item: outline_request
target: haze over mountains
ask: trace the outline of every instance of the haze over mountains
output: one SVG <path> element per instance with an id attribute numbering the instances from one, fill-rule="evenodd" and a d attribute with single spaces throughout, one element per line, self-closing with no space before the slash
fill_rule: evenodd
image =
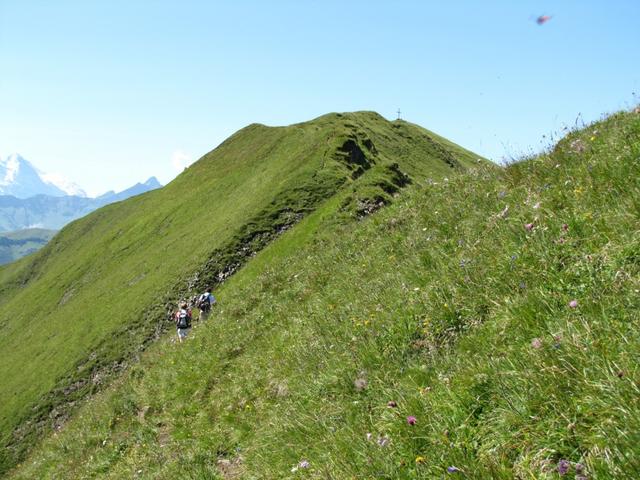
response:
<path id="1" fill-rule="evenodd" d="M 37 251 L 45 245 L 58 231 L 52 230 L 33 228 L 9 232 L 0 234 L 0 265 L 6 264 Z"/>
<path id="2" fill-rule="evenodd" d="M 55 232 L 70 222 L 108 204 L 163 187 L 155 177 L 151 177 L 145 182 L 136 184 L 120 192 L 111 190 L 93 199 L 77 184 L 57 174 L 44 173 L 19 154 L 15 153 L 4 159 L 0 158 L 0 265 L 8 263 L 38 250 L 49 241 Z"/>
<path id="3" fill-rule="evenodd" d="M 9 232 L 25 229 L 37 228 L 58 230 L 71 221 L 81 217 L 102 206 L 118 201 L 158 188 L 162 186 L 154 176 L 143 183 L 138 183 L 120 192 L 111 190 L 95 198 L 88 197 L 85 191 L 75 183 L 58 175 L 44 173 L 19 154 L 13 154 L 4 159 L 0 159 L 0 232 Z"/>

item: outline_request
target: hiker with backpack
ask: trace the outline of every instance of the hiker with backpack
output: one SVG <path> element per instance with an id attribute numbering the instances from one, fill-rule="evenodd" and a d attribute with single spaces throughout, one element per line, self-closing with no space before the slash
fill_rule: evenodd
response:
<path id="1" fill-rule="evenodd" d="M 182 302 L 178 310 L 175 315 L 175 320 L 179 342 L 182 342 L 187 335 L 191 327 L 192 312 L 188 307 L 187 302 Z"/>
<path id="2" fill-rule="evenodd" d="M 212 290 L 209 286 L 204 293 L 200 295 L 196 303 L 197 306 L 200 311 L 199 319 L 202 321 L 208 317 L 212 307 L 214 305 L 217 303 L 215 298 L 212 293 L 211 294 Z"/>

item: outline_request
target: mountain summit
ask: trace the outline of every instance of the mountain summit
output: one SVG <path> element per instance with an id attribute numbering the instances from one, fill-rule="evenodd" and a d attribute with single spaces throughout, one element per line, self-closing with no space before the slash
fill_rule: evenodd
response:
<path id="1" fill-rule="evenodd" d="M 18 198 L 27 198 L 42 194 L 47 195 L 60 197 L 69 195 L 83 197 L 87 196 L 85 192 L 79 186 L 59 175 L 55 174 L 48 174 L 40 171 L 33 165 L 19 154 L 15 153 L 4 159 L 0 159 L 0 194 L 5 195 L 12 195 Z"/>

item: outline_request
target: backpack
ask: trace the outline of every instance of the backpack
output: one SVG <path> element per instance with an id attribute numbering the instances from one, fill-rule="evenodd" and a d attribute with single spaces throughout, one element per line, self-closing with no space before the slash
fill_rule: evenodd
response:
<path id="1" fill-rule="evenodd" d="M 181 329 L 185 329 L 190 327 L 190 321 L 191 319 L 188 311 L 184 309 L 180 309 L 177 316 L 177 328 Z"/>
<path id="2" fill-rule="evenodd" d="M 204 312 L 208 312 L 209 311 L 211 307 L 211 303 L 212 295 L 209 293 L 204 293 L 206 294 L 202 294 L 198 301 L 197 305 L 200 310 Z"/>

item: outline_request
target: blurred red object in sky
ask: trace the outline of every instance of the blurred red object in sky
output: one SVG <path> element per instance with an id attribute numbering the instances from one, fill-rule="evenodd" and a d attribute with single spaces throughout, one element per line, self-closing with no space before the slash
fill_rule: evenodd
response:
<path id="1" fill-rule="evenodd" d="M 550 20 L 553 17 L 546 15 L 540 15 L 536 20 L 536 22 L 538 25 L 542 25 Z"/>

